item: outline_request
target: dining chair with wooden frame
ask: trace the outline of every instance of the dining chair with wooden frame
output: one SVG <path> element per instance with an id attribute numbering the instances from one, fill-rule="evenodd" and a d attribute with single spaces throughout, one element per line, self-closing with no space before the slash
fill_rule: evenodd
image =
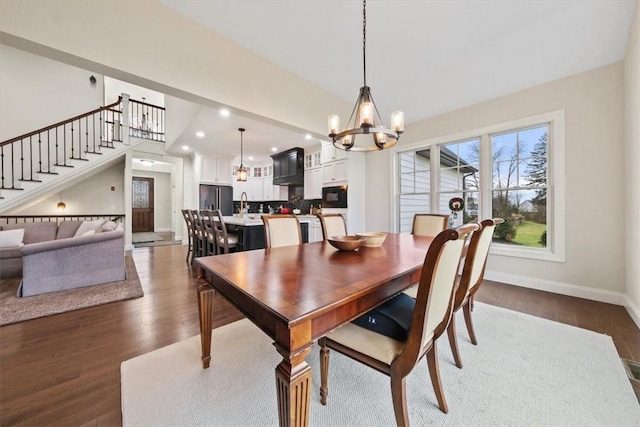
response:
<path id="1" fill-rule="evenodd" d="M 481 229 L 473 233 L 470 240 L 464 261 L 463 269 L 462 273 L 459 277 L 459 281 L 454 300 L 453 310 L 454 314 L 447 328 L 448 337 L 456 366 L 462 369 L 462 364 L 457 341 L 455 316 L 455 312 L 462 308 L 471 343 L 477 346 L 477 340 L 473 326 L 471 313 L 473 309 L 474 296 L 482 283 L 489 251 L 495 229 L 498 225 L 504 222 L 503 218 L 486 219 L 481 222 Z"/>
<path id="2" fill-rule="evenodd" d="M 217 247 L 215 245 L 215 235 L 214 231 L 213 226 L 210 220 L 214 212 L 210 210 L 200 210 L 200 217 L 202 222 L 202 226 L 204 233 L 204 243 L 205 243 L 203 256 L 208 256 L 216 254 Z"/>
<path id="3" fill-rule="evenodd" d="M 422 236 L 434 236 L 448 228 L 449 215 L 443 214 L 417 213 L 414 215 L 411 234 Z"/>
<path id="4" fill-rule="evenodd" d="M 190 220 L 190 225 L 189 232 L 191 237 L 192 247 L 191 255 L 190 260 L 190 264 L 193 264 L 194 259 L 198 253 L 199 249 L 198 246 L 199 242 L 198 235 L 198 231 L 196 225 L 196 215 L 194 214 L 195 210 L 188 209 L 187 214 Z"/>
<path id="5" fill-rule="evenodd" d="M 228 233 L 228 231 L 224 219 L 220 210 L 213 210 L 209 218 L 214 234 L 213 242 L 216 254 L 224 254 L 228 253 L 233 249 L 237 249 L 238 243 L 238 234 Z"/>
<path id="6" fill-rule="evenodd" d="M 206 256 L 206 244 L 207 246 L 206 233 L 201 215 L 199 210 L 190 210 L 193 217 L 194 223 L 195 234 L 194 235 L 194 256 L 199 257 Z"/>
<path id="7" fill-rule="evenodd" d="M 263 215 L 262 218 L 264 226 L 265 242 L 265 248 L 271 248 L 294 245 L 298 245 L 303 243 L 299 220 L 296 215 L 291 215 L 283 214 L 281 215 Z"/>
<path id="8" fill-rule="evenodd" d="M 346 222 L 342 214 L 317 214 L 322 226 L 323 240 L 327 240 L 328 237 L 335 236 L 343 236 L 347 235 L 347 231 Z"/>
<path id="9" fill-rule="evenodd" d="M 446 329 L 452 314 L 456 275 L 467 236 L 479 228 L 479 224 L 467 224 L 454 229 L 448 229 L 438 234 L 431 243 L 424 260 L 411 326 L 406 341 L 399 341 L 350 323 L 345 324 L 319 340 L 320 350 L 321 382 L 320 396 L 323 406 L 327 402 L 328 384 L 329 349 L 333 349 L 390 377 L 392 399 L 397 426 L 409 426 L 406 397 L 406 377 L 426 354 L 431 380 L 439 407 L 445 413 L 449 412 L 440 379 L 436 341 Z"/>
<path id="10" fill-rule="evenodd" d="M 190 217 L 188 209 L 182 209 L 182 213 L 186 224 L 187 229 L 188 243 L 188 250 L 186 258 L 186 261 L 189 262 L 189 258 L 192 257 L 193 251 L 193 221 Z"/>

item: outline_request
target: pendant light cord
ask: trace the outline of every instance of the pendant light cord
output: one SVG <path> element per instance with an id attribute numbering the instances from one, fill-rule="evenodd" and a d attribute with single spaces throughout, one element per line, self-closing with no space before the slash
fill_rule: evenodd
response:
<path id="1" fill-rule="evenodd" d="M 363 3 L 363 65 L 364 85 L 366 88 L 366 0 L 364 0 Z"/>
<path id="2" fill-rule="evenodd" d="M 239 130 L 241 134 L 241 166 L 243 166 L 243 135 L 244 129 L 239 129 Z"/>

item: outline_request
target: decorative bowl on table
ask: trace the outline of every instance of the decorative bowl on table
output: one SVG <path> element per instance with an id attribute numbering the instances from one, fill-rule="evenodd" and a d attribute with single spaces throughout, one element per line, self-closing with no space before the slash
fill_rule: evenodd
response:
<path id="1" fill-rule="evenodd" d="M 365 237 L 352 236 L 346 235 L 348 236 L 336 236 L 328 237 L 327 239 L 329 243 L 340 251 L 352 251 L 362 246 L 366 239 Z"/>
<path id="2" fill-rule="evenodd" d="M 365 243 L 364 241 L 363 246 L 368 247 L 377 247 L 382 245 L 388 233 L 380 232 L 363 232 L 361 233 L 356 233 L 356 236 L 365 238 Z"/>
<path id="3" fill-rule="evenodd" d="M 292 212 L 293 214 L 297 215 L 301 214 L 301 210 L 299 209 L 293 209 Z"/>

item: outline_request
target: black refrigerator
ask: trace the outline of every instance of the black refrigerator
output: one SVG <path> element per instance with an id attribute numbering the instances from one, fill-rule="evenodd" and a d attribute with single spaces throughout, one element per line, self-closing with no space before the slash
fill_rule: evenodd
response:
<path id="1" fill-rule="evenodd" d="M 200 184 L 199 209 L 221 210 L 223 216 L 233 216 L 233 188 L 230 186 L 224 186 Z"/>

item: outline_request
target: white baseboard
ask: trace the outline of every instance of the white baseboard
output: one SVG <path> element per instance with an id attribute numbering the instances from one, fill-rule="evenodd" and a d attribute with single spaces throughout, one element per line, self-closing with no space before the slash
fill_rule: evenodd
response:
<path id="1" fill-rule="evenodd" d="M 494 273 L 486 271 L 484 278 L 489 280 L 544 291 L 596 301 L 623 306 L 627 307 L 627 301 L 631 302 L 624 293 L 615 292 L 597 289 L 565 283 L 516 275 L 500 273 Z"/>
<path id="2" fill-rule="evenodd" d="M 639 329 L 640 327 L 640 309 L 633 302 L 628 296 L 625 296 L 625 303 L 624 305 L 627 310 L 627 311 L 638 327 Z"/>

